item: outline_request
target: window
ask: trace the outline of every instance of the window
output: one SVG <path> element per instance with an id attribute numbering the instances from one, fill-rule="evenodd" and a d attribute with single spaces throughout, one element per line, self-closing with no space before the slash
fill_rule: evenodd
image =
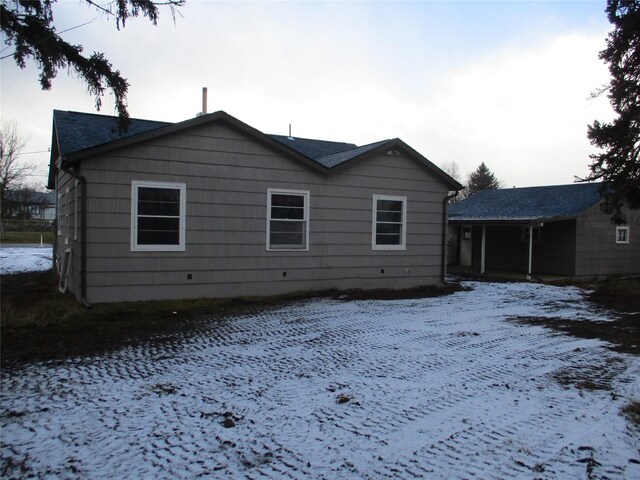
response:
<path id="1" fill-rule="evenodd" d="M 617 226 L 616 229 L 616 244 L 628 244 L 629 242 L 629 227 L 627 226 Z"/>
<path id="2" fill-rule="evenodd" d="M 267 250 L 308 250 L 309 216 L 309 191 L 302 191 L 268 189 L 267 227 Z"/>
<path id="3" fill-rule="evenodd" d="M 472 238 L 472 227 L 463 227 L 462 230 L 462 239 L 465 240 L 471 240 Z"/>
<path id="4" fill-rule="evenodd" d="M 372 250 L 406 250 L 406 208 L 407 198 L 398 196 L 373 195 L 373 207 Z"/>
<path id="5" fill-rule="evenodd" d="M 131 242 L 131 251 L 185 251 L 185 246 L 186 185 L 178 183 L 161 183 L 155 182 L 133 181 L 132 186 Z"/>

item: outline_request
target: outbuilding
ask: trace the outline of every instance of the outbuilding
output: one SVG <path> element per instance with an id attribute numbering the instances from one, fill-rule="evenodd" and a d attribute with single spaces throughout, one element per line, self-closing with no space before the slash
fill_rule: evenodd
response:
<path id="1" fill-rule="evenodd" d="M 529 276 L 536 274 L 548 274 L 575 277 L 594 277 L 614 275 L 640 274 L 640 210 L 625 210 L 627 225 L 615 225 L 601 209 L 600 183 L 575 183 L 562 185 L 485 190 L 449 207 L 449 264 L 474 268 L 480 274 L 489 270 L 521 272 Z"/>

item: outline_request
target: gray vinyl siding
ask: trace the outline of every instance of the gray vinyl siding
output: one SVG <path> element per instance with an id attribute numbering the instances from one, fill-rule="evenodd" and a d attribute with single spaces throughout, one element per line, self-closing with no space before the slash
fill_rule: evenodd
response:
<path id="1" fill-rule="evenodd" d="M 442 201 L 448 188 L 415 160 L 404 156 L 380 156 L 352 162 L 340 171 L 326 175 L 266 147 L 240 132 L 219 122 L 199 127 L 83 160 L 81 166 L 87 181 L 87 300 L 91 303 L 155 299 L 270 295 L 296 291 L 309 291 L 333 288 L 401 288 L 439 283 L 441 255 Z M 186 250 L 182 252 L 130 252 L 132 180 L 186 183 Z M 310 191 L 310 216 L 309 251 L 266 251 L 267 192 L 269 188 Z M 407 247 L 405 251 L 373 251 L 371 247 L 372 215 L 372 198 L 374 194 L 407 196 Z"/>
<path id="2" fill-rule="evenodd" d="M 539 240 L 533 243 L 533 271 L 539 273 L 574 276 L 576 269 L 576 220 L 565 220 L 567 221 L 549 222 L 545 223 L 540 229 Z"/>
<path id="3" fill-rule="evenodd" d="M 616 229 L 609 216 L 601 212 L 597 204 L 577 219 L 576 253 L 577 259 L 576 276 L 594 276 L 613 275 L 636 274 L 640 273 L 640 210 L 625 210 L 629 227 L 629 244 L 616 244 L 615 233 Z"/>

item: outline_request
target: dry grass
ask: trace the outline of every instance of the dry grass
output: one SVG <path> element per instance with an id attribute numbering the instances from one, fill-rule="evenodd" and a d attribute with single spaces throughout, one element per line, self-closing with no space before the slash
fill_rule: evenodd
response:
<path id="1" fill-rule="evenodd" d="M 624 416 L 628 419 L 628 421 L 635 425 L 636 427 L 640 428 L 640 401 L 636 401 L 628 404 L 622 408 L 622 412 Z"/>
<path id="2" fill-rule="evenodd" d="M 460 290 L 460 286 L 426 287 L 396 291 L 385 290 L 367 291 L 356 290 L 343 292 L 331 291 L 292 294 L 273 297 L 179 300 L 140 302 L 129 302 L 95 305 L 88 310 L 69 294 L 61 295 L 57 288 L 57 275 L 52 272 L 32 272 L 1 276 L 1 360 L 4 365 L 7 361 L 57 358 L 73 355 L 87 355 L 118 348 L 123 345 L 146 340 L 154 336 L 191 329 L 200 321 L 212 322 L 230 315 L 273 307 L 312 296 L 336 297 L 345 300 L 370 298 L 377 299 L 412 298 L 443 295 Z"/>

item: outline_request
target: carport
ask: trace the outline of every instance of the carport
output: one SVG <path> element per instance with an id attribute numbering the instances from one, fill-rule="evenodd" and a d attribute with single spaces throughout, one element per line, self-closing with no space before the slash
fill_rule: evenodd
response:
<path id="1" fill-rule="evenodd" d="M 466 257 L 472 259 L 475 251 L 479 259 L 478 270 L 480 274 L 484 274 L 487 267 L 487 231 L 495 231 L 499 228 L 507 228 L 516 229 L 523 232 L 524 240 L 524 249 L 521 241 L 517 245 L 514 241 L 511 246 L 510 253 L 522 253 L 523 249 L 526 254 L 526 275 L 530 280 L 533 268 L 534 242 L 540 238 L 540 229 L 544 226 L 544 222 L 533 220 L 528 221 L 520 220 L 516 220 L 511 222 L 501 221 L 464 221 L 460 222 L 456 221 L 450 221 L 451 225 L 458 226 L 458 242 L 457 247 L 459 251 L 466 246 L 471 249 L 470 255 Z M 480 231 L 479 241 L 474 234 Z M 465 246 L 465 240 L 472 240 L 469 244 Z M 468 266 L 473 266 L 473 259 L 471 262 Z"/>
<path id="2" fill-rule="evenodd" d="M 577 253 L 580 249 L 577 242 L 584 242 L 586 230 L 578 225 L 578 219 L 600 202 L 599 184 L 576 183 L 568 185 L 485 190 L 451 206 L 449 210 L 448 230 L 450 238 L 450 264 L 471 267 L 483 275 L 487 270 L 522 272 L 530 279 L 533 273 L 572 276 L 576 275 Z"/>

